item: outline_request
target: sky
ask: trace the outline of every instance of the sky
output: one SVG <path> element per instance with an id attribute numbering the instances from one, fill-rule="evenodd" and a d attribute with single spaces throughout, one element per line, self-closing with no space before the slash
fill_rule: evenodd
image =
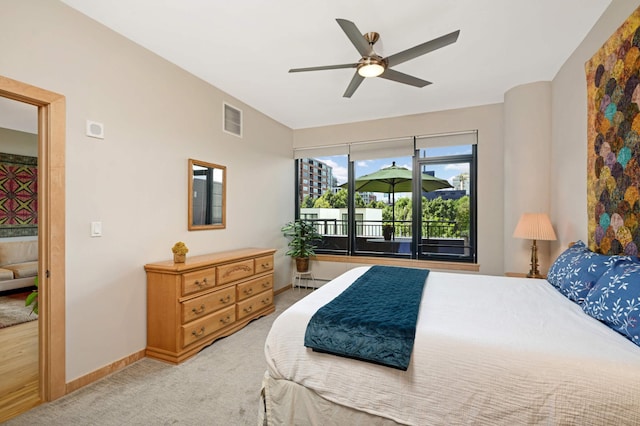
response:
<path id="1" fill-rule="evenodd" d="M 355 168 L 356 178 L 376 171 L 382 168 L 390 166 L 395 161 L 396 165 L 412 170 L 412 157 L 406 157 L 397 157 L 372 160 L 358 161 Z M 337 179 L 339 185 L 345 183 L 348 175 L 347 162 L 347 156 L 333 156 L 329 157 L 318 157 L 317 159 L 325 163 L 333 168 L 333 174 Z M 465 172 L 469 172 L 467 164 L 450 164 L 439 166 L 429 166 L 428 171 L 434 171 L 436 177 L 446 179 L 451 183 L 453 177 Z M 461 154 L 469 154 L 471 149 L 462 149 L 459 147 L 446 147 L 435 149 L 428 149 L 427 154 L 433 156 L 439 156 Z"/>
<path id="2" fill-rule="evenodd" d="M 356 162 L 355 167 L 356 178 L 368 174 L 372 173 L 382 168 L 391 166 L 395 160 L 396 165 L 412 170 L 412 157 L 406 156 L 360 161 Z M 318 160 L 323 162 L 332 167 L 333 176 L 338 180 L 338 185 L 345 183 L 348 177 L 347 156 L 316 157 Z M 468 163 L 462 164 L 429 165 L 426 170 L 435 172 L 435 176 L 439 178 L 445 179 L 452 183 L 452 178 L 463 173 L 469 173 Z M 454 146 L 454 147 L 431 148 L 427 150 L 427 155 L 432 156 L 440 156 L 471 153 L 471 147 Z M 410 197 L 411 193 L 397 193 L 395 198 L 406 196 Z"/>

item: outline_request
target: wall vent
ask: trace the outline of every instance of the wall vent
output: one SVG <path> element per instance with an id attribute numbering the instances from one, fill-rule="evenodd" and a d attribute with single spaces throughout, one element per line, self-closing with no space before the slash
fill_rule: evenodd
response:
<path id="1" fill-rule="evenodd" d="M 223 102 L 224 111 L 223 114 L 223 131 L 242 138 L 242 129 L 243 125 L 242 120 L 242 112 L 241 110 Z"/>

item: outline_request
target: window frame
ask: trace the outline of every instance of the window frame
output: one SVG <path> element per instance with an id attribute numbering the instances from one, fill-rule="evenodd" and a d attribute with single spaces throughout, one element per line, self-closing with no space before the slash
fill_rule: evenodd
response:
<path id="1" fill-rule="evenodd" d="M 424 164 L 445 164 L 469 162 L 470 185 L 469 189 L 470 205 L 469 242 L 469 255 L 454 257 L 433 253 L 425 256 L 419 256 L 418 249 L 418 233 L 414 232 L 412 236 L 412 247 L 410 259 L 415 260 L 422 260 L 445 261 L 455 263 L 477 263 L 477 219 L 477 173 L 478 161 L 477 142 L 471 145 L 472 152 L 470 154 L 450 155 L 420 158 L 420 150 L 425 148 L 415 149 L 412 157 L 414 172 L 419 178 L 420 166 Z M 386 253 L 359 253 L 355 250 L 356 246 L 356 231 L 355 188 L 355 161 L 347 154 L 348 181 L 347 210 L 347 233 L 346 250 L 336 250 L 317 248 L 315 253 L 343 256 L 358 256 L 392 258 L 402 258 L 407 259 L 406 255 L 399 256 Z M 301 185 L 300 178 L 302 165 L 309 164 L 302 158 L 295 158 L 294 165 L 295 219 L 300 219 L 301 197 Z M 418 229 L 418 221 L 422 214 L 422 203 L 413 202 L 413 229 Z M 417 192 L 421 196 L 420 186 L 414 176 L 414 200 Z"/>
<path id="2" fill-rule="evenodd" d="M 413 249 L 414 252 L 412 258 L 420 260 L 429 260 L 477 263 L 477 165 L 478 161 L 477 156 L 477 144 L 471 144 L 472 153 L 467 154 L 427 157 L 420 157 L 418 149 L 414 158 L 414 169 L 419 171 L 422 165 L 431 164 L 450 164 L 469 163 L 469 169 L 470 183 L 469 190 L 470 204 L 469 241 L 469 254 L 465 256 L 461 256 L 454 258 L 448 255 L 441 255 L 434 253 L 421 257 L 419 252 L 418 237 L 421 236 L 419 232 L 414 232 L 413 236 L 414 240 Z M 418 224 L 418 220 L 422 217 L 422 203 L 413 203 L 413 228 L 422 231 Z"/>

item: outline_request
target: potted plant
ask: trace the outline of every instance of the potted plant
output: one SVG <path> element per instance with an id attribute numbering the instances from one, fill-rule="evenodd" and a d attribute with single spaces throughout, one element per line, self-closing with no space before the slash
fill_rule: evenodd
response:
<path id="1" fill-rule="evenodd" d="M 27 297 L 25 301 L 25 306 L 29 306 L 32 305 L 32 309 L 31 313 L 35 313 L 36 315 L 39 313 L 38 298 L 38 276 L 36 276 L 34 280 L 34 286 L 37 288 L 31 292 Z"/>
<path id="2" fill-rule="evenodd" d="M 172 251 L 174 255 L 174 263 L 185 263 L 186 259 L 186 254 L 187 254 L 189 250 L 187 246 L 186 246 L 184 242 L 179 241 L 172 247 Z"/>
<path id="3" fill-rule="evenodd" d="M 298 272 L 307 272 L 309 265 L 309 257 L 316 255 L 314 250 L 316 247 L 315 242 L 323 238 L 316 230 L 313 224 L 299 219 L 288 223 L 280 229 L 286 237 L 292 238 L 288 244 L 289 250 L 285 253 L 296 260 L 296 267 Z"/>
<path id="4" fill-rule="evenodd" d="M 383 236 L 384 240 L 388 240 L 387 241 L 391 240 L 392 236 L 394 232 L 394 228 L 392 224 L 386 223 L 384 223 L 382 228 Z"/>

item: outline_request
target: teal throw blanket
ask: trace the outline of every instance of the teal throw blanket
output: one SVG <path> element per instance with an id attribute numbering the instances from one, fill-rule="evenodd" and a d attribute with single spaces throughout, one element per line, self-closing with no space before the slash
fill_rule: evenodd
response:
<path id="1" fill-rule="evenodd" d="M 305 333 L 304 345 L 316 351 L 329 353 L 370 362 L 404 370 L 408 368 L 415 337 L 416 325 L 423 289 L 430 270 L 421 269 L 381 266 L 372 267 L 357 279 L 338 296 L 318 310 L 311 319 Z"/>

